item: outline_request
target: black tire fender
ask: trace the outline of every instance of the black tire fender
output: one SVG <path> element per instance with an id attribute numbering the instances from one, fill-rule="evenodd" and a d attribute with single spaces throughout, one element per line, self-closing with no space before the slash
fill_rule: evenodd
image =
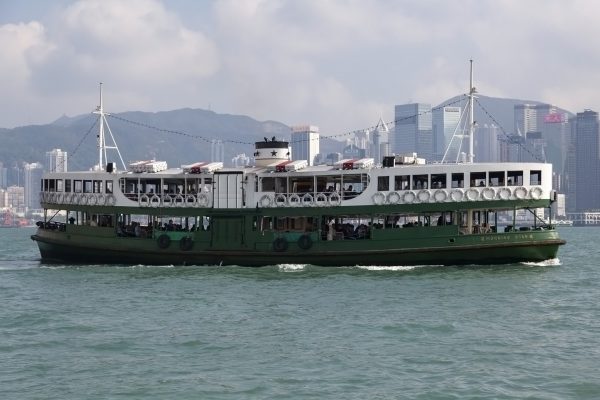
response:
<path id="1" fill-rule="evenodd" d="M 158 238 L 157 241 L 158 247 L 162 249 L 165 249 L 169 247 L 171 242 L 171 240 L 169 236 L 165 234 L 161 234 Z"/>

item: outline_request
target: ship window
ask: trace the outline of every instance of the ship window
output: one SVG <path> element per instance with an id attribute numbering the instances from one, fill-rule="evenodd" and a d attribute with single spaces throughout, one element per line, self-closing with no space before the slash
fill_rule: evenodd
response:
<path id="1" fill-rule="evenodd" d="M 72 190 L 71 184 L 71 180 L 70 179 L 66 179 L 65 182 L 65 192 L 70 193 Z"/>
<path id="2" fill-rule="evenodd" d="M 93 183 L 93 193 L 103 193 L 102 186 L 103 181 L 99 180 L 94 180 Z"/>
<path id="3" fill-rule="evenodd" d="M 339 176 L 333 177 L 335 176 L 317 176 L 316 179 L 317 188 L 317 192 L 332 192 L 335 190 L 336 186 L 336 182 L 340 182 L 340 178 Z"/>
<path id="4" fill-rule="evenodd" d="M 531 171 L 530 172 L 530 185 L 541 185 L 541 170 L 533 170 Z"/>
<path id="5" fill-rule="evenodd" d="M 486 186 L 486 172 L 471 172 L 470 175 L 470 187 L 481 187 Z"/>
<path id="6" fill-rule="evenodd" d="M 43 183 L 42 188 L 43 191 L 48 191 L 48 181 L 47 179 L 43 179 L 42 182 Z"/>
<path id="7" fill-rule="evenodd" d="M 274 192 L 275 190 L 275 178 L 266 177 L 262 178 L 261 182 L 262 186 L 262 192 Z"/>
<path id="8" fill-rule="evenodd" d="M 414 175 L 413 178 L 413 189 L 428 189 L 428 175 Z"/>
<path id="9" fill-rule="evenodd" d="M 290 178 L 290 184 L 292 188 L 292 193 L 312 193 L 313 191 L 314 180 L 312 176 L 308 177 Z M 276 193 L 285 192 L 285 178 L 276 178 Z"/>
<path id="10" fill-rule="evenodd" d="M 377 190 L 380 191 L 389 191 L 389 176 L 379 176 L 378 179 L 377 186 Z"/>
<path id="11" fill-rule="evenodd" d="M 82 193 L 82 188 L 83 188 L 81 180 L 74 180 L 74 192 L 77 193 Z"/>
<path id="12" fill-rule="evenodd" d="M 394 179 L 394 189 L 397 190 L 408 190 L 410 187 L 410 175 L 403 175 L 399 176 L 395 176 Z"/>
<path id="13" fill-rule="evenodd" d="M 92 189 L 93 189 L 92 185 L 92 181 L 90 180 L 84 180 L 83 183 L 83 192 L 86 193 L 92 193 Z"/>
<path id="14" fill-rule="evenodd" d="M 107 180 L 106 182 L 105 180 L 106 193 L 112 194 L 113 192 L 113 181 L 111 180 Z"/>
<path id="15" fill-rule="evenodd" d="M 432 189 L 445 188 L 447 187 L 446 182 L 446 174 L 432 174 L 431 177 L 431 185 Z"/>
<path id="16" fill-rule="evenodd" d="M 490 171 L 489 174 L 489 185 L 492 186 L 504 186 L 505 176 L 505 171 Z"/>
<path id="17" fill-rule="evenodd" d="M 454 188 L 464 188 L 464 174 L 462 173 L 453 173 L 451 176 L 452 181 L 451 182 L 451 187 Z"/>
<path id="18" fill-rule="evenodd" d="M 519 186 L 523 185 L 523 171 L 507 171 L 507 185 L 510 186 Z"/>
<path id="19" fill-rule="evenodd" d="M 348 174 L 342 176 L 343 184 L 344 191 L 350 192 L 349 195 L 353 197 L 363 192 L 368 184 L 367 174 Z"/>
<path id="20" fill-rule="evenodd" d="M 56 182 L 56 191 L 59 192 L 63 192 L 64 188 L 63 184 L 63 180 L 61 179 L 57 179 Z"/>

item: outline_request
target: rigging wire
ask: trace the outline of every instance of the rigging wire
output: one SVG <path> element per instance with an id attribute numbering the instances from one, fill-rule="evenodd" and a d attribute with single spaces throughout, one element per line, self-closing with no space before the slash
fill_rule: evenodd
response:
<path id="1" fill-rule="evenodd" d="M 75 154 L 76 154 L 78 150 L 92 130 L 93 130 L 97 123 L 97 119 L 94 119 L 94 121 L 90 127 L 79 142 L 75 147 L 71 153 L 70 152 L 72 158 Z M 65 159 L 63 158 L 60 163 L 59 166 L 62 168 L 64 165 Z"/>
<path id="2" fill-rule="evenodd" d="M 189 133 L 181 131 L 167 129 L 121 117 L 111 113 L 105 114 L 110 118 L 148 129 L 154 130 L 158 132 L 168 133 L 199 140 L 209 143 L 216 139 L 211 139 L 201 135 L 193 135 Z M 344 132 L 339 134 L 324 136 L 320 136 L 314 139 L 304 139 L 288 141 L 289 144 L 305 142 L 312 140 L 327 139 L 334 140 L 334 139 L 359 133 L 369 130 L 374 130 L 378 125 L 374 125 L 367 128 Z M 457 99 L 451 102 L 443 104 L 426 111 L 413 115 L 401 118 L 385 123 L 388 126 L 393 126 L 403 121 L 411 119 L 457 103 L 461 102 L 466 96 L 463 94 Z M 254 145 L 256 142 L 251 142 L 229 139 L 223 140 L 217 139 L 224 143 L 232 143 L 250 145 Z"/>

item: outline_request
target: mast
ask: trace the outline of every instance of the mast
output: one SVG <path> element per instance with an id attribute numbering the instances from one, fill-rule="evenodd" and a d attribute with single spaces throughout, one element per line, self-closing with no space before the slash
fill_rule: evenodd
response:
<path id="1" fill-rule="evenodd" d="M 113 135 L 105 116 L 110 114 L 104 112 L 103 105 L 102 82 L 99 83 L 100 93 L 100 104 L 93 113 L 98 115 L 98 123 L 99 127 L 98 138 L 98 169 L 103 171 L 108 163 L 107 153 L 107 149 L 111 149 L 116 150 L 124 171 L 126 167 Z M 105 124 L 113 144 L 107 146 L 106 142 L 105 129 L 104 131 Z"/>
<path id="2" fill-rule="evenodd" d="M 99 151 L 98 166 L 100 170 L 104 170 L 104 164 L 103 160 L 104 160 L 105 147 L 104 128 L 104 123 L 103 119 L 104 115 L 103 107 L 102 86 L 103 82 L 99 82 L 99 86 L 100 100 L 99 105 L 95 113 L 99 115 L 99 119 L 98 123 L 99 127 L 98 140 L 98 149 Z"/>
<path id="3" fill-rule="evenodd" d="M 469 107 L 469 152 L 467 158 L 467 163 L 474 163 L 474 127 L 475 123 L 474 118 L 474 101 L 476 90 L 473 84 L 473 61 L 471 58 L 470 63 L 470 82 L 468 99 Z"/>

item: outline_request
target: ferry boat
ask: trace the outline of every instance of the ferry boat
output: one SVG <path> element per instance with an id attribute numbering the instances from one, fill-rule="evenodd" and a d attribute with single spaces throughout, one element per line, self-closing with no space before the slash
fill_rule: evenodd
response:
<path id="1" fill-rule="evenodd" d="M 415 154 L 386 157 L 380 166 L 372 159 L 350 159 L 326 166 L 309 166 L 306 160 L 290 161 L 288 142 L 273 138 L 255 143 L 255 166 L 243 168 L 224 168 L 222 163 L 198 161 L 170 169 L 165 162 L 153 160 L 134 162 L 118 170 L 114 163 L 105 162 L 107 147 L 102 122 L 99 134 L 99 163 L 97 170 L 43 174 L 40 197 L 45 216 L 32 239 L 37 242 L 43 261 L 90 263 L 259 266 L 287 263 L 311 264 L 325 266 L 384 265 L 445 265 L 535 262 L 555 258 L 560 245 L 565 244 L 554 227 L 538 218 L 524 226 L 518 226 L 516 211 L 549 208 L 557 197 L 552 188 L 552 165 L 544 163 L 483 163 L 427 164 Z M 512 216 L 512 223 L 499 229 L 499 216 Z M 104 119 L 101 94 L 97 113 Z M 472 108 L 473 88 L 469 94 Z"/>

